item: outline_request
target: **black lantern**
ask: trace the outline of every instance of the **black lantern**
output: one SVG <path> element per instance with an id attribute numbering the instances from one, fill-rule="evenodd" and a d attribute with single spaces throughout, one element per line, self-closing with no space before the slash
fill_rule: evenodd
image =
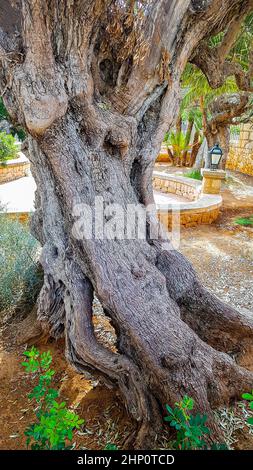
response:
<path id="1" fill-rule="evenodd" d="M 208 153 L 209 153 L 211 165 L 211 169 L 214 170 L 218 169 L 223 153 L 218 143 L 211 149 L 210 149 Z"/>

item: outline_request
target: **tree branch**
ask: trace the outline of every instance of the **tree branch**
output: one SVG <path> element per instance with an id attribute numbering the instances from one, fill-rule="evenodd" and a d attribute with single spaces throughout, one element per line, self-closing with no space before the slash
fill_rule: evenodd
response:
<path id="1" fill-rule="evenodd" d="M 233 124 L 233 119 L 245 113 L 248 104 L 249 98 L 249 94 L 245 93 L 235 93 L 228 95 L 223 95 L 217 98 L 210 104 L 209 108 L 212 114 L 212 118 L 208 122 L 208 127 L 213 128 L 220 124 L 226 125 Z"/>
<path id="2" fill-rule="evenodd" d="M 241 9 L 232 19 L 229 25 L 226 33 L 219 47 L 213 48 L 209 47 L 206 40 L 202 41 L 194 53 L 190 60 L 190 62 L 194 64 L 202 70 L 212 88 L 218 88 L 223 85 L 228 77 L 234 75 L 238 88 L 243 91 L 253 91 L 253 87 L 251 85 L 251 81 L 253 73 L 253 62 L 252 51 L 250 52 L 249 63 L 249 69 L 247 74 L 238 63 L 233 63 L 226 60 L 228 54 L 235 42 L 241 29 L 241 22 L 253 8 L 253 0 L 249 0 L 243 4 L 243 16 Z"/>
<path id="3" fill-rule="evenodd" d="M 12 2 L 9 0 L 1 0 L 0 17 L 0 58 L 9 53 L 19 50 L 20 46 L 21 17 L 20 10 L 20 4 L 18 0 L 16 2 Z"/>

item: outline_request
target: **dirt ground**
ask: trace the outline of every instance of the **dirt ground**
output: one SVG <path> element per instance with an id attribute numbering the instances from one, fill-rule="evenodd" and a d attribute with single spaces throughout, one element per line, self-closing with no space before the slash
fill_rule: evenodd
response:
<path id="1" fill-rule="evenodd" d="M 237 216 L 248 216 L 253 214 L 253 177 L 230 172 L 222 192 L 224 203 L 220 217 L 214 224 L 195 228 L 182 230 L 180 250 L 191 260 L 204 284 L 225 301 L 250 314 L 253 309 L 253 228 L 240 227 L 233 222 Z M 116 390 L 107 388 L 94 378 L 83 377 L 75 372 L 65 361 L 63 340 L 39 345 L 40 351 L 51 350 L 53 357 L 53 367 L 56 372 L 54 379 L 55 388 L 60 388 L 61 398 L 85 420 L 82 430 L 75 435 L 75 448 L 84 449 L 103 449 L 108 442 L 116 444 L 123 449 L 125 441 L 134 430 L 134 426 L 127 415 Z M 27 376 L 21 366 L 23 352 L 27 346 L 16 344 L 16 339 L 26 328 L 26 323 L 18 323 L 15 319 L 2 322 L 0 330 L 0 449 L 24 449 L 26 439 L 23 433 L 27 426 L 33 422 L 34 416 L 33 406 L 26 397 L 33 387 L 35 379 Z M 253 436 L 239 424 L 241 411 L 228 418 L 225 410 L 225 424 L 226 432 L 232 434 L 235 427 L 236 442 L 234 448 L 253 449 Z M 94 307 L 95 314 L 94 321 L 96 333 L 101 342 L 113 347 L 114 339 L 114 332 L 108 321 L 101 314 L 101 308 L 97 303 Z"/>
<path id="2" fill-rule="evenodd" d="M 203 283 L 211 290 L 212 290 L 225 301 L 233 305 L 239 309 L 248 309 L 253 311 L 253 227 L 243 227 L 235 223 L 235 219 L 239 217 L 247 217 L 253 214 L 253 177 L 233 172 L 228 172 L 227 182 L 223 186 L 222 194 L 223 198 L 223 206 L 219 217 L 215 223 L 210 225 L 202 225 L 195 228 L 182 230 L 181 237 L 180 251 L 191 260 Z"/>

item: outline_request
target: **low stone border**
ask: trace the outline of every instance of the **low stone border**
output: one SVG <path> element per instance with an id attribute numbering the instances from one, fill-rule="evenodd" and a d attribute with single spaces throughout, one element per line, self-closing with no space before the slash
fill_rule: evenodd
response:
<path id="1" fill-rule="evenodd" d="M 21 152 L 20 152 L 18 158 L 13 160 L 9 160 L 4 163 L 3 162 L 0 166 L 0 184 L 6 183 L 23 177 L 26 176 L 30 168 L 30 163 L 26 156 Z"/>
<path id="2" fill-rule="evenodd" d="M 12 220 L 15 220 L 21 223 L 27 223 L 29 220 L 32 214 L 33 213 L 27 212 L 2 212 L 0 214 L 4 214 L 9 218 Z"/>
<path id="3" fill-rule="evenodd" d="M 189 200 L 189 202 L 177 202 L 177 207 L 180 211 L 180 224 L 185 227 L 193 227 L 199 224 L 209 224 L 217 219 L 222 202 L 222 198 L 220 195 L 202 194 L 201 192 L 202 182 L 188 178 L 155 171 L 153 175 L 153 185 L 155 190 L 159 191 L 165 195 L 164 197 L 166 200 L 166 193 L 173 193 L 183 197 Z M 158 216 L 167 228 L 171 228 L 172 222 L 172 209 L 175 209 L 175 203 L 167 202 L 161 204 L 157 203 Z M 26 222 L 31 214 L 30 212 L 7 212 L 7 215 L 12 218 L 20 220 L 22 222 Z"/>
<path id="4" fill-rule="evenodd" d="M 199 198 L 202 183 L 200 181 L 184 177 L 169 174 L 156 171 L 154 171 L 153 176 L 153 187 L 155 190 L 159 190 L 166 193 L 171 193 L 179 195 L 184 197 L 192 201 L 193 201 Z"/>
<path id="5" fill-rule="evenodd" d="M 164 193 L 172 193 L 189 199 L 189 202 L 176 202 L 180 210 L 180 224 L 185 227 L 193 227 L 199 224 L 209 224 L 215 221 L 219 215 L 220 208 L 222 204 L 222 197 L 218 195 L 201 194 L 202 182 L 192 179 L 155 171 L 153 175 L 153 188 Z M 176 206 L 172 203 L 166 204 L 157 204 L 159 218 L 167 228 L 171 228 L 172 222 L 172 208 Z"/>

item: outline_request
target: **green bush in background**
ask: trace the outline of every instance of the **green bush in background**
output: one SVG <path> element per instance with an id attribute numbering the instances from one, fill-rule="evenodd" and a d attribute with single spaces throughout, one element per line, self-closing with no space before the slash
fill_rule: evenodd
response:
<path id="1" fill-rule="evenodd" d="M 38 242 L 30 235 L 28 224 L 22 224 L 15 220 L 11 220 L 6 214 L 2 213 L 0 216 L 0 311 L 14 311 L 18 308 L 24 309 L 33 305 L 36 301 L 37 297 L 42 285 L 43 276 L 41 268 L 38 261 L 40 248 Z"/>
<path id="2" fill-rule="evenodd" d="M 17 125 L 18 126 L 13 126 L 10 124 L 10 132 L 13 136 L 17 135 L 19 140 L 22 141 L 24 141 L 26 137 L 26 134 L 23 128 Z M 5 120 L 9 122 L 10 123 L 10 117 L 4 105 L 3 100 L 0 96 L 0 121 L 3 120 Z"/>
<path id="3" fill-rule="evenodd" d="M 185 178 L 186 177 L 192 178 L 198 180 L 202 180 L 203 178 L 201 174 L 201 171 L 197 169 L 193 170 L 192 170 L 184 174 Z"/>
<path id="4" fill-rule="evenodd" d="M 8 160 L 17 158 L 20 147 L 17 143 L 15 139 L 11 134 L 7 134 L 6 132 L 0 132 L 0 162 L 2 163 Z"/>
<path id="5" fill-rule="evenodd" d="M 0 98 L 0 120 L 4 120 L 2 119 L 8 120 L 9 118 L 8 112 L 7 111 L 3 103 L 3 101 L 1 97 Z"/>

